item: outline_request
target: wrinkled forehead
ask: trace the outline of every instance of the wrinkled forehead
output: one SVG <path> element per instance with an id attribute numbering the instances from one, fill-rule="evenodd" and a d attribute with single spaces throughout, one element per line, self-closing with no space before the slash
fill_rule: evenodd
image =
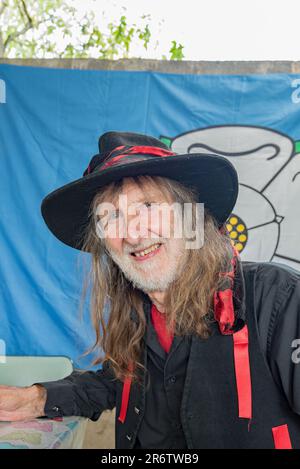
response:
<path id="1" fill-rule="evenodd" d="M 132 203 L 141 201 L 142 200 L 162 202 L 172 202 L 175 200 L 167 186 L 163 184 L 163 177 L 158 180 L 145 176 L 140 176 L 136 178 L 130 177 L 124 178 L 105 187 L 101 195 L 101 202 L 107 202 L 115 204 L 118 204 L 119 196 L 126 196 Z"/>

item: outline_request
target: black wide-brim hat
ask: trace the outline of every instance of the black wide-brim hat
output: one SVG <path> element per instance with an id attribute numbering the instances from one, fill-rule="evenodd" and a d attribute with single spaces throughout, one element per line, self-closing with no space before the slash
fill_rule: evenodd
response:
<path id="1" fill-rule="evenodd" d="M 89 210 L 94 196 L 108 184 L 126 177 L 145 175 L 166 177 L 180 182 L 186 186 L 196 189 L 199 195 L 199 202 L 204 203 L 204 207 L 213 215 L 221 228 L 231 213 L 236 201 L 238 193 L 238 179 L 236 171 L 232 164 L 225 158 L 217 155 L 196 153 L 188 154 L 175 154 L 161 141 L 153 137 L 142 134 L 112 131 L 104 134 L 99 138 L 99 153 L 92 158 L 88 167 L 84 172 L 82 177 L 55 190 L 46 196 L 42 201 L 41 208 L 42 215 L 50 231 L 61 241 L 67 245 L 82 250 L 84 231 L 89 221 Z"/>

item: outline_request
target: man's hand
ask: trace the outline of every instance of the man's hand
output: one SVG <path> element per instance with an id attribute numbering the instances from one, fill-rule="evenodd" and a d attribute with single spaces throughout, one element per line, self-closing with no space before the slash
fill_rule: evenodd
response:
<path id="1" fill-rule="evenodd" d="M 42 385 L 35 385 L 28 387 L 17 387 L 0 385 L 0 421 L 10 421 L 29 420 L 37 417 L 44 416 L 44 409 L 46 401 L 47 391 Z"/>

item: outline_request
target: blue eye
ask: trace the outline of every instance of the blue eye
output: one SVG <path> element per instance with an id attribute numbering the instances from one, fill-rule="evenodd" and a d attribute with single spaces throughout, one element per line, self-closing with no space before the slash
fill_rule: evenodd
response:
<path id="1" fill-rule="evenodd" d="M 114 220 L 118 218 L 120 214 L 119 210 L 117 210 L 115 211 L 110 213 L 109 216 L 109 220 Z"/>

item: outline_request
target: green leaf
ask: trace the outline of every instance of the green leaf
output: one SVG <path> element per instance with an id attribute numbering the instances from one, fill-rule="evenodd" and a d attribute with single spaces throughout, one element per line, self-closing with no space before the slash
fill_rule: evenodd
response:
<path id="1" fill-rule="evenodd" d="M 184 58 L 183 51 L 184 46 L 180 44 L 177 45 L 176 41 L 173 40 L 172 42 L 172 46 L 169 51 L 171 55 L 170 58 L 170 60 L 181 60 Z"/>
<path id="2" fill-rule="evenodd" d="M 171 148 L 172 140 L 171 138 L 167 137 L 160 137 L 159 141 L 160 140 L 161 141 L 170 148 Z"/>
<path id="3" fill-rule="evenodd" d="M 300 141 L 298 140 L 294 142 L 294 153 L 300 153 Z"/>

